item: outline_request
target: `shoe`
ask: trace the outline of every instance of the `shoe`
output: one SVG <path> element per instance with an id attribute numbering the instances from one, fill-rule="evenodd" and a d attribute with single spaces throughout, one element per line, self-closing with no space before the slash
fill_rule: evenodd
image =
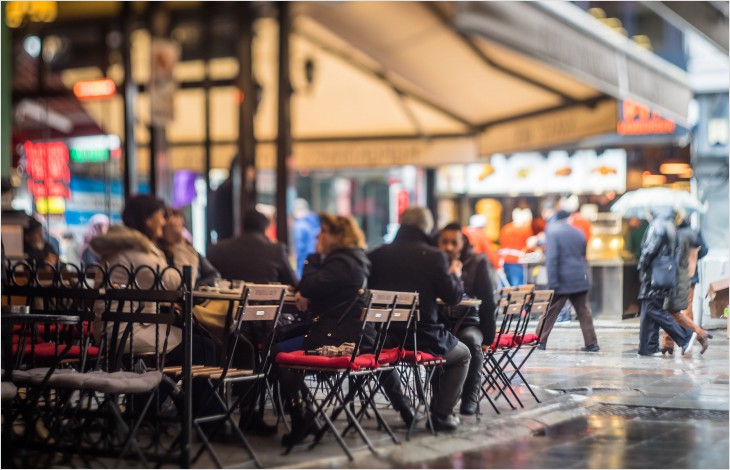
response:
<path id="1" fill-rule="evenodd" d="M 580 348 L 582 352 L 596 352 L 600 351 L 600 347 L 599 346 L 597 343 L 595 343 L 588 346 Z"/>
<path id="2" fill-rule="evenodd" d="M 641 357 L 663 357 L 663 355 L 661 351 L 656 351 L 656 352 L 648 354 L 644 354 L 638 353 L 637 355 Z"/>
<path id="3" fill-rule="evenodd" d="M 538 343 L 537 348 L 539 350 L 546 350 L 546 344 L 544 343 Z"/>
<path id="4" fill-rule="evenodd" d="M 401 418 L 405 424 L 407 428 L 411 429 L 410 428 L 415 420 L 415 410 L 409 405 L 404 406 L 399 411 Z"/>
<path id="5" fill-rule="evenodd" d="M 713 337 L 710 333 L 706 332 L 705 333 L 697 338 L 697 341 L 700 343 L 701 347 L 700 354 L 704 354 L 704 353 L 707 349 L 709 346 L 709 339 Z"/>
<path id="6" fill-rule="evenodd" d="M 303 441 L 308 435 L 319 433 L 321 429 L 315 418 L 314 412 L 307 407 L 305 412 L 301 406 L 296 407 L 292 407 L 290 412 L 291 422 L 291 432 L 284 434 L 281 440 L 282 446 L 289 448 Z"/>
<path id="7" fill-rule="evenodd" d="M 254 413 L 249 420 L 245 419 L 245 415 L 241 415 L 239 422 L 239 429 L 245 434 L 260 436 L 271 436 L 277 433 L 277 426 L 267 424 L 258 413 Z"/>
<path id="8" fill-rule="evenodd" d="M 460 406 L 460 414 L 462 415 L 471 416 L 476 414 L 477 410 L 477 403 L 473 401 L 463 401 L 462 399 L 462 402 Z"/>
<path id="9" fill-rule="evenodd" d="M 454 431 L 459 427 L 460 421 L 458 417 L 452 414 L 444 416 L 432 411 L 431 416 L 431 422 L 435 431 L 439 431 L 450 432 Z M 428 421 L 426 425 L 428 428 Z"/>
<path id="10" fill-rule="evenodd" d="M 693 332 L 690 338 L 686 344 L 682 347 L 682 355 L 684 355 L 690 352 L 698 336 L 696 332 Z"/>
<path id="11" fill-rule="evenodd" d="M 674 348 L 672 347 L 663 347 L 660 352 L 661 352 L 662 355 L 666 354 L 670 356 L 674 354 Z"/>

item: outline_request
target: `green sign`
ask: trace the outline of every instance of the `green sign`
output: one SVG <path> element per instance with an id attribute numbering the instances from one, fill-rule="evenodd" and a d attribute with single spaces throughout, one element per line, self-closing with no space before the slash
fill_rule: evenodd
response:
<path id="1" fill-rule="evenodd" d="M 105 162 L 109 160 L 110 153 L 108 149 L 102 148 L 89 148 L 85 149 L 75 148 L 70 148 L 70 158 L 71 162 L 84 163 Z"/>

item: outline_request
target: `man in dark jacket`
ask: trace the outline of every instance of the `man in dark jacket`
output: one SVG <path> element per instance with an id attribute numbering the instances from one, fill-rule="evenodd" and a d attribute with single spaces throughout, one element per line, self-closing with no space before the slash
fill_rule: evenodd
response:
<path id="1" fill-rule="evenodd" d="M 569 225 L 568 220 L 570 213 L 564 210 L 559 210 L 554 221 L 549 224 L 546 231 L 546 265 L 548 276 L 548 287 L 554 291 L 553 300 L 547 312 L 540 318 L 536 332 L 540 338 L 539 349 L 545 349 L 547 341 L 558 315 L 565 303 L 569 300 L 574 307 L 580 324 L 584 340 L 584 346 L 580 351 L 589 352 L 596 352 L 600 350 L 593 324 L 592 315 L 588 300 L 588 293 L 590 286 L 586 257 L 586 239 L 581 231 Z"/>
<path id="2" fill-rule="evenodd" d="M 663 308 L 665 299 L 671 294 L 674 288 L 661 288 L 652 284 L 652 262 L 659 256 L 674 256 L 678 248 L 677 239 L 677 231 L 674 223 L 675 211 L 669 207 L 658 207 L 652 210 L 652 219 L 643 242 L 638 267 L 641 284 L 639 298 L 641 302 L 640 315 L 640 333 L 638 354 L 644 356 L 662 355 L 659 349 L 659 327 L 667 332 L 677 345 L 681 345 L 683 354 L 687 353 L 693 344 L 697 334 L 677 324 L 672 316 Z"/>
<path id="3" fill-rule="evenodd" d="M 450 261 L 458 259 L 462 262 L 462 278 L 465 292 L 469 297 L 481 300 L 480 308 L 468 307 L 452 307 L 444 310 L 452 332 L 470 349 L 471 359 L 467 376 L 461 395 L 460 414 L 465 415 L 472 415 L 476 413 L 481 381 L 481 372 L 483 360 L 482 344 L 490 344 L 494 341 L 496 327 L 494 295 L 489 273 L 488 260 L 484 254 L 474 252 L 473 247 L 462 233 L 461 227 L 455 223 L 450 223 L 442 229 L 437 239 L 439 248 L 446 253 Z"/>
<path id="4" fill-rule="evenodd" d="M 279 243 L 273 243 L 265 235 L 265 231 L 268 225 L 268 220 L 265 215 L 251 208 L 245 214 L 243 226 L 245 232 L 238 237 L 222 241 L 210 247 L 207 254 L 208 259 L 220 272 L 224 278 L 264 284 L 274 282 L 290 285 L 297 285 L 298 279 L 289 262 L 286 247 Z"/>
<path id="5" fill-rule="evenodd" d="M 468 347 L 459 341 L 438 316 L 436 299 L 440 297 L 446 305 L 454 306 L 461 300 L 463 293 L 463 284 L 461 280 L 461 262 L 454 260 L 449 267 L 446 255 L 431 244 L 428 235 L 433 228 L 433 217 L 425 207 L 409 207 L 401 216 L 401 226 L 392 244 L 379 246 L 368 255 L 372 264 L 369 287 L 375 289 L 419 292 L 420 319 L 417 331 L 418 349 L 444 358 L 446 362 L 440 377 L 435 377 L 431 413 L 433 425 L 437 430 L 454 431 L 459 423 L 459 418 L 453 415 L 453 409 L 461 394 L 471 356 Z M 405 346 L 411 350 L 414 346 L 410 336 Z"/>
<path id="6" fill-rule="evenodd" d="M 220 272 L 224 278 L 239 280 L 257 284 L 278 283 L 295 286 L 299 283 L 297 277 L 289 263 L 286 247 L 279 243 L 272 242 L 264 235 L 268 224 L 267 217 L 253 208 L 245 212 L 243 225 L 244 233 L 238 237 L 221 241 L 208 249 L 208 259 Z M 269 331 L 269 325 L 263 330 L 248 323 L 242 332 L 242 337 L 238 347 L 241 351 L 240 355 L 248 359 L 236 364 L 237 367 L 252 369 L 255 363 L 256 353 L 255 343 L 261 341 Z M 254 413 L 247 431 L 268 436 L 276 432 L 276 427 L 265 424 L 260 413 Z M 242 403 L 241 423 L 245 423 L 248 410 L 244 410 L 245 403 Z"/>

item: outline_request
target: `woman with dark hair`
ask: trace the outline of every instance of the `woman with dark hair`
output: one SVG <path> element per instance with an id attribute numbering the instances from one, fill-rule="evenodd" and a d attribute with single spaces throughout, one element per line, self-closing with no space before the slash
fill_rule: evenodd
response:
<path id="1" fill-rule="evenodd" d="M 356 341 L 362 326 L 359 315 L 365 305 L 363 295 L 370 269 L 370 263 L 364 251 L 366 247 L 363 234 L 356 221 L 351 217 L 336 216 L 324 213 L 319 215 L 321 229 L 318 236 L 316 252 L 307 257 L 296 295 L 297 307 L 302 311 L 310 310 L 313 318 L 307 334 L 277 344 L 273 354 L 298 350 L 313 350 L 323 346 L 338 346 L 343 343 Z M 282 437 L 282 445 L 287 446 L 302 441 L 314 427 L 313 419 L 306 420 L 301 391 L 301 376 L 289 369 L 277 368 L 276 372 L 291 416 L 292 431 Z M 361 345 L 361 351 L 366 352 L 372 349 L 375 337 L 375 329 L 369 324 Z"/>
<path id="2" fill-rule="evenodd" d="M 91 239 L 89 245 L 100 257 L 100 265 L 111 267 L 118 265 L 131 269 L 137 269 L 141 266 L 150 266 L 153 270 L 166 268 L 168 264 L 164 254 L 153 241 L 163 237 L 163 230 L 166 223 L 164 202 L 152 196 L 146 195 L 137 195 L 128 199 L 122 213 L 123 225 L 112 225 L 105 234 L 99 235 Z M 194 334 L 193 355 L 193 362 L 197 364 L 215 365 L 215 347 L 211 339 Z M 153 352 L 155 348 L 155 329 L 153 325 L 144 325 L 138 324 L 135 328 L 134 335 L 135 349 L 140 352 Z M 167 363 L 173 365 L 181 362 L 183 353 L 182 348 L 182 331 L 173 326 L 168 337 L 168 346 Z M 167 288 L 174 289 L 180 284 L 180 278 L 173 269 L 166 269 L 162 275 L 162 281 Z M 152 271 L 146 269 L 138 270 L 136 279 L 139 286 L 151 286 L 154 280 Z M 118 268 L 112 270 L 110 282 L 125 285 L 128 281 L 126 271 Z M 97 339 L 101 336 L 103 304 L 99 303 L 96 308 L 97 314 L 94 323 L 94 334 Z M 156 310 L 154 304 L 147 302 L 141 312 L 153 314 Z"/>

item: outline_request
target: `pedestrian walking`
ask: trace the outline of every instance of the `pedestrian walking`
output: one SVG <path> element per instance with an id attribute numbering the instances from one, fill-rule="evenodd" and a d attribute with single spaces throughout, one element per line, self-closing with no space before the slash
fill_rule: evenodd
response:
<path id="1" fill-rule="evenodd" d="M 665 300 L 677 286 L 676 282 L 670 287 L 661 287 L 652 281 L 653 261 L 660 256 L 674 257 L 678 248 L 676 227 L 674 221 L 676 212 L 670 207 L 657 207 L 651 210 L 651 221 L 643 242 L 638 267 L 641 283 L 639 298 L 641 303 L 640 312 L 640 333 L 638 355 L 649 356 L 661 355 L 659 344 L 659 327 L 667 332 L 677 345 L 681 345 L 683 354 L 689 352 L 698 334 L 677 323 L 673 317 L 664 307 Z"/>
<path id="2" fill-rule="evenodd" d="M 590 286 L 586 257 L 586 240 L 582 232 L 568 224 L 570 213 L 564 210 L 559 210 L 554 221 L 549 224 L 546 231 L 546 262 L 548 277 L 548 287 L 554 291 L 553 300 L 547 312 L 543 314 L 539 320 L 536 333 L 540 338 L 538 347 L 544 350 L 550 334 L 560 311 L 568 299 L 574 307 L 584 339 L 584 346 L 580 351 L 589 352 L 596 352 L 600 350 L 593 324 L 592 314 L 588 300 L 588 293 Z"/>
<path id="3" fill-rule="evenodd" d="M 697 333 L 697 340 L 701 345 L 701 355 L 705 352 L 709 345 L 709 340 L 713 336 L 694 322 L 690 311 L 690 315 L 686 315 L 682 312 L 691 307 L 694 290 L 694 286 L 691 281 L 696 273 L 696 262 L 701 245 L 701 239 L 698 232 L 691 228 L 689 218 L 684 214 L 677 229 L 678 254 L 677 286 L 665 299 L 663 307 L 670 313 L 678 324 Z M 674 354 L 674 342 L 667 333 L 662 332 L 662 354 Z M 693 271 L 690 273 L 690 258 L 694 258 Z"/>

